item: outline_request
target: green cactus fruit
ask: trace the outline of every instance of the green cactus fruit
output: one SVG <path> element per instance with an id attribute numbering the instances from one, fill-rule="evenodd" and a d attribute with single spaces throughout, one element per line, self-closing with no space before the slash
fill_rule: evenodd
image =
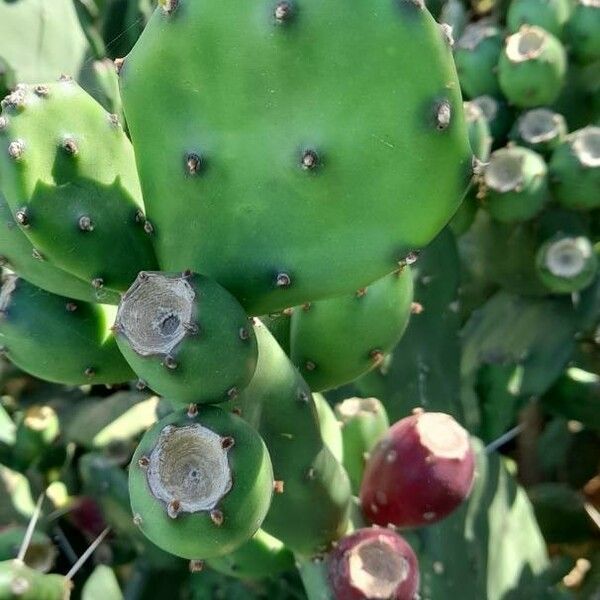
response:
<path id="1" fill-rule="evenodd" d="M 484 205 L 494 219 L 508 223 L 529 220 L 541 211 L 549 198 L 549 192 L 547 182 L 547 168 L 543 157 L 528 149 L 514 146 L 497 150 L 492 153 L 489 162 L 485 167 L 481 181 L 479 196 L 484 199 Z"/>
<path id="2" fill-rule="evenodd" d="M 545 30 L 558 38 L 562 37 L 563 29 L 571 13 L 572 7 L 571 0 L 511 0 L 506 17 L 508 32 L 515 33 L 524 25 L 537 26 Z"/>
<path id="3" fill-rule="evenodd" d="M 45 0 L 30 0 L 8 1 L 0 1 L 0 23 L 2 23 L 2 34 L 0 38 L 0 54 L 13 66 L 18 82 L 29 83 L 53 80 L 64 74 L 76 76 L 85 62 L 88 46 L 82 30 L 79 24 L 73 2 L 69 0 L 53 0 L 51 5 Z"/>
<path id="4" fill-rule="evenodd" d="M 546 155 L 552 152 L 565 139 L 568 130 L 566 122 L 562 115 L 547 108 L 537 108 L 522 113 L 519 117 L 512 129 L 510 136 L 515 143 L 523 147 L 526 147 L 542 155 Z"/>
<path id="5" fill-rule="evenodd" d="M 446 0 L 443 5 L 438 21 L 442 24 L 447 24 L 451 29 L 451 34 L 454 39 L 458 39 L 462 34 L 467 24 L 469 16 L 465 5 L 459 0 Z"/>
<path id="6" fill-rule="evenodd" d="M 55 562 L 58 552 L 51 540 L 46 534 L 38 530 L 34 530 L 23 559 L 23 562 L 29 567 L 43 573 L 49 572 L 52 568 Z M 23 541 L 26 536 L 27 527 L 23 526 L 7 526 L 0 530 L 0 561 L 6 561 L 17 557 Z"/>
<path id="7" fill-rule="evenodd" d="M 591 63 L 600 59 L 600 5 L 597 0 L 576 0 L 574 9 L 566 26 L 566 32 L 570 51 L 581 63 Z"/>
<path id="8" fill-rule="evenodd" d="M 335 412 L 342 426 L 343 450 L 343 464 L 347 471 L 352 485 L 353 494 L 358 495 L 368 454 L 376 444 L 385 434 L 389 428 L 389 422 L 386 410 L 381 402 L 375 398 L 360 398 L 356 397 L 347 399 L 336 405 Z"/>
<path id="9" fill-rule="evenodd" d="M 2 102 L 3 111 L 0 123 L 0 179 L 5 197 L 16 220 L 42 258 L 88 282 L 97 292 L 98 301 L 104 302 L 103 289 L 121 291 L 130 286 L 139 270 L 156 268 L 151 236 L 154 227 L 145 218 L 132 147 L 118 120 L 107 112 L 71 79 L 47 85 L 20 86 Z"/>
<path id="10" fill-rule="evenodd" d="M 272 460 L 276 484 L 271 506 L 262 528 L 280 540 L 295 553 L 311 556 L 324 550 L 347 531 L 350 505 L 350 485 L 346 472 L 323 441 L 314 400 L 307 385 L 264 325 L 256 320 L 255 329 L 259 347 L 259 360 L 253 380 L 237 399 L 226 406 L 237 412 L 259 431 L 267 446 Z"/>
<path id="11" fill-rule="evenodd" d="M 31 463 L 40 458 L 43 454 L 56 439 L 60 432 L 59 418 L 53 408 L 47 405 L 33 405 L 26 410 L 17 426 L 14 450 L 15 464 L 21 469 L 27 468 Z"/>
<path id="12" fill-rule="evenodd" d="M 222 557 L 207 560 L 208 566 L 222 574 L 232 577 L 251 580 L 277 576 L 286 571 L 294 569 L 294 558 L 292 553 L 286 548 L 282 542 L 264 531 L 260 528 L 253 537 L 234 551 Z"/>
<path id="13" fill-rule="evenodd" d="M 508 37 L 498 63 L 499 82 L 503 93 L 511 103 L 521 108 L 530 108 L 552 103 L 559 95 L 564 82 L 566 70 L 566 56 L 564 48 L 558 39 L 540 27 L 524 25 L 515 33 Z"/>
<path id="14" fill-rule="evenodd" d="M 501 28 L 486 22 L 475 22 L 467 26 L 456 44 L 454 52 L 454 58 L 460 82 L 461 88 L 466 96 L 472 98 L 483 95 L 498 96 L 500 92 L 496 66 L 503 48 L 504 36 Z"/>
<path id="15" fill-rule="evenodd" d="M 335 413 L 326 399 L 322 394 L 316 393 L 313 397 L 318 417 L 322 437 L 323 441 L 327 446 L 337 461 L 341 463 L 343 459 L 343 442 L 340 424 L 337 419 Z"/>
<path id="16" fill-rule="evenodd" d="M 22 562 L 15 559 L 0 562 L 0 599 L 5 600 L 69 600 L 71 593 L 72 584 L 70 580 L 60 575 L 47 575 L 28 567 Z"/>
<path id="17" fill-rule="evenodd" d="M 295 310 L 292 316 L 291 329 L 291 351 L 289 356 L 313 391 L 327 390 L 350 382 L 379 365 L 384 357 L 400 339 L 408 323 L 413 297 L 413 287 L 411 269 L 406 265 L 369 286 L 358 290 L 351 295 L 313 302 Z"/>
<path id="18" fill-rule="evenodd" d="M 503 146 L 507 135 L 514 121 L 513 111 L 503 99 L 495 98 L 489 95 L 485 95 L 474 98 L 469 103 L 478 106 L 481 110 L 488 123 L 493 142 L 493 147 L 497 148 Z"/>
<path id="19" fill-rule="evenodd" d="M 34 249 L 33 245 L 18 226 L 0 190 L 0 266 L 6 267 L 34 285 L 52 293 L 67 296 L 77 300 L 92 302 L 96 301 L 96 290 L 85 281 L 45 261 L 40 253 Z M 109 293 L 107 289 L 102 300 L 107 304 L 116 304 L 120 301 L 117 293 Z"/>
<path id="20" fill-rule="evenodd" d="M 461 108 L 460 92 L 447 39 L 420 0 L 375 0 L 349 7 L 344 0 L 283 2 L 164 1 L 155 13 L 121 69 L 121 89 L 149 215 L 156 227 L 156 246 L 162 269 L 178 271 L 189 268 L 210 276 L 232 292 L 253 316 L 320 299 L 350 293 L 393 271 L 399 259 L 429 242 L 455 212 L 470 178 L 471 160 Z"/>
<path id="21" fill-rule="evenodd" d="M 492 139 L 489 123 L 482 109 L 477 103 L 471 102 L 464 102 L 465 117 L 467 124 L 469 140 L 472 151 L 475 158 L 482 162 L 487 162 L 491 151 Z"/>
<path id="22" fill-rule="evenodd" d="M 598 270 L 598 258 L 589 239 L 582 236 L 575 237 L 562 234 L 558 234 L 544 243 L 538 250 L 536 260 L 537 273 L 544 285 L 554 293 L 573 293 L 586 288 L 594 281 Z"/>
<path id="23" fill-rule="evenodd" d="M 552 192 L 557 201 L 563 206 L 570 209 L 589 210 L 600 207 L 600 127 L 591 125 L 570 134 L 564 142 L 554 150 L 549 167 Z"/>
<path id="24" fill-rule="evenodd" d="M 124 295 L 119 306 L 114 328 L 117 341 L 124 356 L 136 373 L 153 389 L 170 400 L 183 403 L 215 403 L 234 397 L 249 383 L 255 369 L 258 351 L 253 329 L 242 307 L 232 295 L 214 281 L 204 276 L 187 272 L 180 274 L 169 274 L 157 272 L 141 272 L 131 287 Z"/>
<path id="25" fill-rule="evenodd" d="M 133 457 L 129 477 L 129 487 L 134 521 L 152 542 L 167 552 L 189 559 L 199 559 L 222 556 L 231 552 L 251 538 L 260 527 L 269 509 L 273 488 L 273 472 L 266 446 L 256 431 L 240 418 L 215 407 L 199 407 L 192 405 L 188 411 L 176 411 L 155 424 L 143 437 Z"/>
<path id="26" fill-rule="evenodd" d="M 7 275 L 0 291 L 0 345 L 8 358 L 20 368 L 37 377 L 58 383 L 77 385 L 93 383 L 114 383 L 125 382 L 133 377 L 133 373 L 123 358 L 110 331 L 112 307 L 78 302 L 41 290 L 14 275 Z"/>

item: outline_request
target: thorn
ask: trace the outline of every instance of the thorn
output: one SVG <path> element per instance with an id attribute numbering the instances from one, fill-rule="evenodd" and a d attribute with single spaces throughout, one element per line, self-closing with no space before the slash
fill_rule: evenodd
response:
<path id="1" fill-rule="evenodd" d="M 384 354 L 381 350 L 377 349 L 374 349 L 370 351 L 369 356 L 374 363 L 375 365 L 379 365 L 384 359 Z"/>
<path id="2" fill-rule="evenodd" d="M 41 513 L 42 505 L 45 495 L 45 490 L 39 496 L 33 513 L 28 524 L 25 535 L 22 542 L 18 553 L 16 559 L 18 562 L 23 563 L 25 556 L 30 544 L 38 521 Z"/>
<path id="3" fill-rule="evenodd" d="M 319 162 L 319 157 L 315 150 L 308 149 L 303 151 L 301 159 L 301 167 L 305 170 L 314 170 L 318 166 Z"/>
<path id="4" fill-rule="evenodd" d="M 282 23 L 287 22 L 291 20 L 294 14 L 293 7 L 290 2 L 285 1 L 281 1 L 275 6 L 274 16 L 277 23 Z"/>
<path id="5" fill-rule="evenodd" d="M 148 457 L 146 456 L 142 456 L 138 461 L 138 465 L 139 467 L 145 469 L 149 467 L 150 461 Z"/>
<path id="6" fill-rule="evenodd" d="M 49 96 L 49 89 L 47 85 L 45 85 L 39 84 L 41 85 L 36 85 L 34 88 L 34 93 L 39 97 L 45 98 Z"/>
<path id="7" fill-rule="evenodd" d="M 9 143 L 8 149 L 8 153 L 11 158 L 16 160 L 20 159 L 23 155 L 25 150 L 25 143 L 21 140 L 15 140 Z"/>
<path id="8" fill-rule="evenodd" d="M 166 355 L 163 361 L 163 365 L 169 369 L 171 370 L 175 370 L 178 366 L 178 364 L 174 358 L 170 355 Z"/>
<path id="9" fill-rule="evenodd" d="M 142 525 L 143 521 L 143 520 L 140 514 L 138 513 L 134 514 L 132 521 L 133 520 L 134 525 L 138 527 Z"/>
<path id="10" fill-rule="evenodd" d="M 97 548 L 108 534 L 112 528 L 108 527 L 104 529 L 96 539 L 88 548 L 79 559 L 72 567 L 66 575 L 64 579 L 71 580 L 91 555 Z"/>
<path id="11" fill-rule="evenodd" d="M 91 367 L 87 367 L 84 371 L 84 375 L 88 378 L 91 378 L 95 376 L 96 374 L 96 373 L 95 369 Z"/>
<path id="12" fill-rule="evenodd" d="M 359 298 L 360 298 L 364 297 L 367 293 L 367 288 L 365 287 L 361 288 L 359 288 L 356 293 L 356 297 Z"/>
<path id="13" fill-rule="evenodd" d="M 145 217 L 144 213 L 140 210 L 139 209 L 136 211 L 135 218 L 136 222 L 139 223 L 145 222 Z"/>
<path id="14" fill-rule="evenodd" d="M 23 227 L 30 227 L 30 219 L 27 208 L 24 207 L 16 211 L 15 216 L 15 221 Z"/>
<path id="15" fill-rule="evenodd" d="M 173 500 L 167 504 L 167 512 L 169 517 L 173 519 L 176 519 L 181 509 L 180 501 L 176 499 Z"/>
<path id="16" fill-rule="evenodd" d="M 91 282 L 92 287 L 96 289 L 100 289 L 103 288 L 104 284 L 104 280 L 103 279 L 98 277 L 99 278 L 94 278 Z"/>
<path id="17" fill-rule="evenodd" d="M 94 230 L 94 225 L 90 217 L 86 215 L 79 217 L 78 223 L 79 229 L 84 232 L 90 232 Z"/>
<path id="18" fill-rule="evenodd" d="M 190 573 L 197 573 L 203 571 L 204 567 L 205 564 L 203 560 L 190 560 L 189 565 L 189 569 Z"/>
<path id="19" fill-rule="evenodd" d="M 210 517 L 212 521 L 215 525 L 220 527 L 223 524 L 224 518 L 222 511 L 218 509 L 214 509 L 210 511 Z"/>
<path id="20" fill-rule="evenodd" d="M 282 272 L 282 273 L 277 274 L 276 281 L 276 286 L 280 288 L 285 288 L 290 286 L 291 284 L 291 280 L 290 276 L 286 273 Z"/>
<path id="21" fill-rule="evenodd" d="M 44 256 L 40 251 L 35 248 L 33 248 L 32 251 L 32 257 L 37 260 L 41 261 L 45 261 L 45 257 Z"/>
<path id="22" fill-rule="evenodd" d="M 308 403 L 309 399 L 309 394 L 306 393 L 306 391 L 302 390 L 299 390 L 297 396 L 299 401 L 303 402 L 304 403 Z"/>
<path id="23" fill-rule="evenodd" d="M 227 396 L 230 400 L 234 400 L 238 397 L 240 392 L 238 388 L 234 386 L 227 391 Z"/>
<path id="24" fill-rule="evenodd" d="M 147 387 L 147 382 L 142 379 L 138 379 L 136 383 L 136 388 L 137 390 L 142 391 L 146 389 Z M 113 330 L 117 330 L 117 326 L 113 326 Z"/>
<path id="25" fill-rule="evenodd" d="M 275 494 L 280 494 L 284 493 L 284 481 L 282 480 L 274 480 L 273 485 L 273 490 Z"/>
<path id="26" fill-rule="evenodd" d="M 78 154 L 79 150 L 76 140 L 72 136 L 68 136 L 63 139 L 61 146 L 68 155 L 74 156 Z"/>
<path id="27" fill-rule="evenodd" d="M 74 302 L 70 301 L 65 304 L 65 309 L 66 307 L 67 312 L 74 312 L 78 309 L 78 305 Z"/>
<path id="28" fill-rule="evenodd" d="M 228 450 L 234 446 L 235 442 L 234 438 L 230 436 L 226 436 L 221 439 L 221 446 L 224 450 Z"/>
<path id="29" fill-rule="evenodd" d="M 192 176 L 199 174 L 203 170 L 204 162 L 198 154 L 194 153 L 188 153 L 185 159 L 185 163 L 188 174 Z"/>
<path id="30" fill-rule="evenodd" d="M 316 369 L 316 365 L 314 362 L 310 361 L 306 361 L 305 365 L 304 366 L 307 371 L 313 371 Z"/>
<path id="31" fill-rule="evenodd" d="M 198 414 L 198 405 L 193 403 L 190 403 L 188 407 L 187 416 L 190 418 L 195 418 Z"/>
<path id="32" fill-rule="evenodd" d="M 146 220 L 143 227 L 144 231 L 146 234 L 151 235 L 154 233 L 154 227 L 150 221 Z"/>

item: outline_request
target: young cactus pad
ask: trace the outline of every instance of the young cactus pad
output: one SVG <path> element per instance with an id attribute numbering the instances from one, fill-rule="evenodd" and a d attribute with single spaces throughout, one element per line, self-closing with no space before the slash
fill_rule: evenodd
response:
<path id="1" fill-rule="evenodd" d="M 191 269 L 209 275 L 230 290 L 253 316 L 322 298 L 350 293 L 393 271 L 404 255 L 430 242 L 457 209 L 471 174 L 471 159 L 461 107 L 460 92 L 447 39 L 420 0 L 375 0 L 350 7 L 344 0 L 282 2 L 218 0 L 178 0 L 159 7 L 121 68 L 121 89 L 149 215 L 156 228 L 156 247 L 163 270 Z"/>
<path id="2" fill-rule="evenodd" d="M 457 508 L 467 497 L 471 491 L 474 475 L 474 454 L 467 432 L 449 415 L 442 413 L 429 413 L 417 410 L 414 414 L 396 423 L 374 449 L 368 461 L 361 487 L 360 498 L 364 514 L 372 523 L 384 526 L 391 524 L 401 527 L 413 527 L 429 524 L 441 520 Z"/>
<path id="3" fill-rule="evenodd" d="M 130 469 L 129 485 L 134 522 L 153 543 L 172 554 L 190 559 L 202 559 L 228 554 L 249 540 L 259 528 L 269 508 L 273 487 L 273 471 L 266 447 L 258 433 L 240 418 L 215 407 L 197 407 L 193 404 L 188 411 L 176 411 L 155 424 L 143 437 L 134 455 Z"/>
<path id="4" fill-rule="evenodd" d="M 0 125 L 0 180 L 5 197 L 15 219 L 40 255 L 54 265 L 86 281 L 91 288 L 97 290 L 97 300 L 103 302 L 103 290 L 125 291 L 140 270 L 156 268 L 150 227 L 143 214 L 143 206 L 132 147 L 118 119 L 108 113 L 71 79 L 47 85 L 20 86 L 3 101 Z"/>
<path id="5" fill-rule="evenodd" d="M 13 275 L 6 275 L 0 293 L 0 346 L 8 358 L 17 366 L 35 376 L 58 383 L 77 385 L 96 383 L 111 384 L 125 382 L 132 378 L 133 373 L 122 356 L 110 331 L 110 326 L 114 308 L 80 302 L 46 292 Z"/>
<path id="6" fill-rule="evenodd" d="M 134 370 L 152 389 L 173 401 L 185 403 L 214 403 L 233 398 L 248 384 L 254 372 L 258 352 L 254 332 L 243 309 L 234 297 L 217 283 L 206 277 L 188 272 L 181 274 L 169 274 L 143 271 L 123 297 L 118 309 L 114 330 L 121 351 Z"/>

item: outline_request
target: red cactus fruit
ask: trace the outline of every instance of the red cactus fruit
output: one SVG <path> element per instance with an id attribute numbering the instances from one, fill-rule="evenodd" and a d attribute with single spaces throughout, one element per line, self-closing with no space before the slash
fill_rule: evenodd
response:
<path id="1" fill-rule="evenodd" d="M 360 491 L 361 504 L 365 516 L 373 523 L 385 526 L 392 524 L 398 527 L 413 527 L 432 523 L 441 520 L 453 511 L 468 497 L 473 483 L 475 459 L 468 433 L 449 415 L 442 413 L 428 413 L 418 409 L 412 415 L 396 422 L 373 450 L 367 463 Z"/>
<path id="2" fill-rule="evenodd" d="M 335 600 L 365 600 L 369 599 L 410 600 L 416 598 L 420 580 L 418 562 L 413 550 L 402 537 L 392 530 L 375 527 L 360 529 L 342 539 L 331 553 L 328 560 L 328 573 Z"/>

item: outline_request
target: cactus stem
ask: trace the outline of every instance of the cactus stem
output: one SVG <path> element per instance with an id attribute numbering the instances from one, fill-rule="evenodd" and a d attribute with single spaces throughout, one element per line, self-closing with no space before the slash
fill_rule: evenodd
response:
<path id="1" fill-rule="evenodd" d="M 221 510 L 217 509 L 214 509 L 210 511 L 210 516 L 211 520 L 215 525 L 219 527 L 223 524 L 224 518 L 224 516 Z"/>
<path id="2" fill-rule="evenodd" d="M 79 218 L 78 222 L 78 226 L 81 231 L 86 232 L 92 232 L 94 229 L 94 225 L 90 217 L 86 215 L 84 215 Z"/>

